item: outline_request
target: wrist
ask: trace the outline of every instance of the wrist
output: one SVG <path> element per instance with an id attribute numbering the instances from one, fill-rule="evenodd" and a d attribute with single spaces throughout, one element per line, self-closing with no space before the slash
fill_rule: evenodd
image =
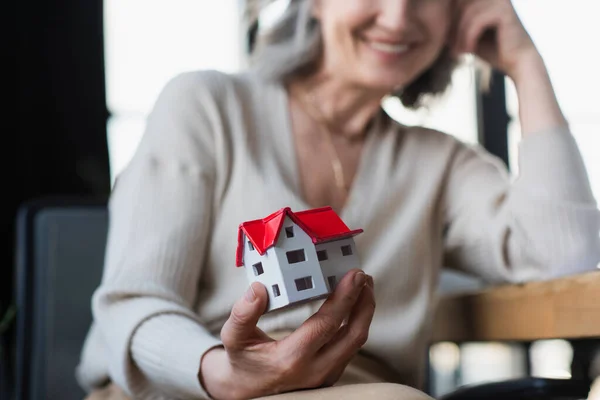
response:
<path id="1" fill-rule="evenodd" d="M 540 53 L 534 47 L 518 57 L 518 62 L 506 73 L 513 81 L 518 90 L 518 87 L 537 78 L 549 79 L 547 69 L 544 61 Z"/>
<path id="2" fill-rule="evenodd" d="M 519 112 L 521 124 L 521 128 L 524 136 L 534 132 L 539 132 L 560 126 L 565 126 L 567 122 L 563 114 L 559 104 L 547 69 L 544 61 L 540 54 L 535 49 L 530 51 L 522 53 L 518 58 L 519 62 L 517 63 L 509 76 L 513 81 L 515 85 L 519 103 Z"/>
<path id="3" fill-rule="evenodd" d="M 202 357 L 198 374 L 198 378 L 201 385 L 210 397 L 212 399 L 229 398 L 226 391 L 230 386 L 228 359 L 227 352 L 223 347 L 219 346 L 208 350 Z"/>

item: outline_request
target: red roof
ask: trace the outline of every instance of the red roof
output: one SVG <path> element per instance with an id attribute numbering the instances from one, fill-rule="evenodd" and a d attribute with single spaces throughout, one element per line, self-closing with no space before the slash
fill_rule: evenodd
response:
<path id="1" fill-rule="evenodd" d="M 240 225 L 238 231 L 238 244 L 236 252 L 236 264 L 238 267 L 243 265 L 243 234 L 245 234 L 261 256 L 271 247 L 274 245 L 277 239 L 286 215 L 310 236 L 312 240 L 315 244 L 354 236 L 363 232 L 363 229 L 350 230 L 342 220 L 331 207 L 326 207 L 297 212 L 292 212 L 290 208 L 286 207 L 262 219 L 245 222 Z"/>

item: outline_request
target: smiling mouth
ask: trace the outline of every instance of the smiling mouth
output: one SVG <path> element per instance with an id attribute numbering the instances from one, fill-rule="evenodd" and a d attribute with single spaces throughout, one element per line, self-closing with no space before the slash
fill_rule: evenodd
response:
<path id="1" fill-rule="evenodd" d="M 392 55 L 401 55 L 407 53 L 411 48 L 411 46 L 407 44 L 399 44 L 389 43 L 377 41 L 366 41 L 366 44 L 373 49 L 377 51 Z"/>

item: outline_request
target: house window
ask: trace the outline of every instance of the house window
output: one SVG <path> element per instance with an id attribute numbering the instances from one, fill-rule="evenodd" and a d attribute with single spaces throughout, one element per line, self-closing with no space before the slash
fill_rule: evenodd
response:
<path id="1" fill-rule="evenodd" d="M 328 279 L 329 286 L 331 290 L 334 290 L 336 286 L 337 282 L 336 276 L 330 276 L 326 279 Z"/>
<path id="2" fill-rule="evenodd" d="M 254 272 L 256 276 L 258 276 L 264 273 L 264 270 L 261 262 L 259 262 L 255 264 L 254 263 L 253 268 Z"/>
<path id="3" fill-rule="evenodd" d="M 292 226 L 290 226 L 285 228 L 286 237 L 289 238 L 294 237 L 294 227 Z"/>
<path id="4" fill-rule="evenodd" d="M 342 255 L 344 256 L 348 256 L 353 254 L 352 251 L 352 249 L 350 245 L 343 245 L 345 246 L 341 246 Z"/>
<path id="5" fill-rule="evenodd" d="M 287 259 L 289 264 L 300 263 L 298 262 L 303 262 L 306 260 L 305 255 L 304 249 L 298 249 L 300 250 L 295 250 L 286 252 Z"/>
<path id="6" fill-rule="evenodd" d="M 251 251 L 255 250 L 254 249 L 254 248 L 253 244 L 249 241 L 248 242 L 248 246 Z"/>
<path id="7" fill-rule="evenodd" d="M 274 297 L 278 297 L 280 296 L 280 292 L 278 284 L 274 284 L 276 285 L 272 285 L 272 289 Z"/>
<path id="8" fill-rule="evenodd" d="M 328 259 L 328 255 L 326 250 L 321 250 L 317 251 L 317 256 L 319 261 L 329 260 Z"/>
<path id="9" fill-rule="evenodd" d="M 313 287 L 313 282 L 312 277 L 309 276 L 307 277 L 300 278 L 295 280 L 295 284 L 298 291 L 302 291 L 310 289 L 314 288 Z"/>

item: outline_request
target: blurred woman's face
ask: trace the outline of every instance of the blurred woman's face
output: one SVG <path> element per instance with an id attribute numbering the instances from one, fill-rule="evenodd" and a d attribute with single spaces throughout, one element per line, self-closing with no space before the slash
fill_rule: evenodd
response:
<path id="1" fill-rule="evenodd" d="M 314 0 L 314 15 L 320 22 L 323 36 L 324 56 L 322 66 L 328 73 L 346 80 L 351 84 L 381 90 L 390 91 L 408 84 L 433 64 L 448 41 L 451 17 L 451 0 Z"/>

